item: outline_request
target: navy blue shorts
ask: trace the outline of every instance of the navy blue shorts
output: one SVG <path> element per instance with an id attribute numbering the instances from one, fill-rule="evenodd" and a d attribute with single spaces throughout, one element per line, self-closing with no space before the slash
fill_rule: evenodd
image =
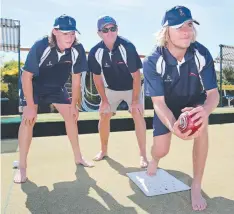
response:
<path id="1" fill-rule="evenodd" d="M 169 133 L 170 131 L 161 121 L 155 112 L 154 110 L 153 126 L 153 135 L 154 137 L 157 136 L 163 135 Z M 181 110 L 185 107 L 181 108 L 173 108 L 175 109 L 170 108 L 170 109 L 172 112 L 176 120 L 177 120 L 182 112 Z M 196 106 L 201 105 L 205 102 L 199 102 L 199 104 L 190 105 L 187 107 L 191 106 L 194 107 Z"/>
<path id="2" fill-rule="evenodd" d="M 54 103 L 61 104 L 69 104 L 71 103 L 69 94 L 68 93 L 66 89 L 67 88 L 60 88 L 62 89 L 53 92 L 47 93 L 37 93 L 35 90 L 33 95 L 34 103 L 37 104 L 43 103 L 50 104 Z M 26 106 L 27 104 L 25 99 L 21 99 L 20 106 Z"/>

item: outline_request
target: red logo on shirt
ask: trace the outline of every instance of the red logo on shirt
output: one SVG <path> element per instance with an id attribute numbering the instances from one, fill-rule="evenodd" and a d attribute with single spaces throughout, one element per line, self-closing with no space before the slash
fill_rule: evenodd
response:
<path id="1" fill-rule="evenodd" d="M 72 61 L 64 61 L 64 63 L 72 64 Z"/>
<path id="2" fill-rule="evenodd" d="M 124 62 L 122 61 L 118 61 L 117 64 L 124 64 Z"/>
<path id="3" fill-rule="evenodd" d="M 190 72 L 189 76 L 193 76 L 197 77 L 197 74 Z"/>

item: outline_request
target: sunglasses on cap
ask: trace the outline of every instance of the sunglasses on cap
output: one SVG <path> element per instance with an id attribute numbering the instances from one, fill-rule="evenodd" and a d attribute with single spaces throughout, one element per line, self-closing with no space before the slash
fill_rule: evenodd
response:
<path id="1" fill-rule="evenodd" d="M 117 30 L 117 26 L 112 26 L 114 27 L 106 28 L 105 27 L 100 30 L 102 33 L 108 33 L 109 31 L 114 32 L 118 31 Z"/>

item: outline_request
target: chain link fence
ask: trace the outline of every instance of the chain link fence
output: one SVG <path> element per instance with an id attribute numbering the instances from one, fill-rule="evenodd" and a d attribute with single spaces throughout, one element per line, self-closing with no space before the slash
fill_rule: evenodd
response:
<path id="1" fill-rule="evenodd" d="M 233 106 L 234 98 L 234 46 L 222 45 L 221 43 L 220 48 L 220 53 L 218 57 L 215 59 L 216 63 L 219 63 L 219 71 L 218 80 L 220 95 L 220 105 L 221 107 L 226 106 L 228 105 L 229 107 Z"/>

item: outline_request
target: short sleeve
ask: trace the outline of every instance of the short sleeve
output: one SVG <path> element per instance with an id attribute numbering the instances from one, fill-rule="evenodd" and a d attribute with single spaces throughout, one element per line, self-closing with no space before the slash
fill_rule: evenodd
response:
<path id="1" fill-rule="evenodd" d="M 209 51 L 207 49 L 204 57 L 205 59 L 205 64 L 201 71 L 200 70 L 200 74 L 203 84 L 205 90 L 210 90 L 216 88 L 217 88 L 217 79 L 215 70 L 214 66 L 214 62 L 212 57 Z"/>
<path id="2" fill-rule="evenodd" d="M 39 75 L 39 66 L 41 55 L 42 55 L 40 50 L 43 45 L 42 46 L 42 41 L 37 41 L 31 48 L 28 54 L 24 65 L 22 69 L 23 71 L 27 71 L 31 73 L 36 76 Z"/>
<path id="3" fill-rule="evenodd" d="M 129 44 L 127 47 L 127 65 L 130 72 L 131 73 L 133 73 L 142 68 L 142 63 L 140 58 L 137 52 L 135 47 L 133 46 L 135 45 Z"/>
<path id="4" fill-rule="evenodd" d="M 163 80 L 161 76 L 156 69 L 156 63 L 160 62 L 159 61 L 159 57 L 154 55 L 153 55 L 146 57 L 143 62 L 143 67 L 144 81 L 144 85 L 145 95 L 148 96 L 152 97 L 157 96 L 164 96 L 164 91 Z"/>
<path id="5" fill-rule="evenodd" d="M 101 73 L 101 67 L 96 58 L 95 57 L 95 52 L 94 52 L 91 50 L 88 56 L 88 67 L 90 72 L 96 74 L 96 75 L 100 75 Z"/>
<path id="6" fill-rule="evenodd" d="M 88 67 L 86 55 L 84 48 L 82 44 L 80 44 L 74 47 L 77 52 L 78 52 L 78 56 L 76 61 L 74 65 L 73 66 L 73 73 L 76 74 L 83 72 L 88 71 Z M 71 50 L 74 51 L 74 49 Z M 75 55 L 74 52 L 73 54 Z"/>

